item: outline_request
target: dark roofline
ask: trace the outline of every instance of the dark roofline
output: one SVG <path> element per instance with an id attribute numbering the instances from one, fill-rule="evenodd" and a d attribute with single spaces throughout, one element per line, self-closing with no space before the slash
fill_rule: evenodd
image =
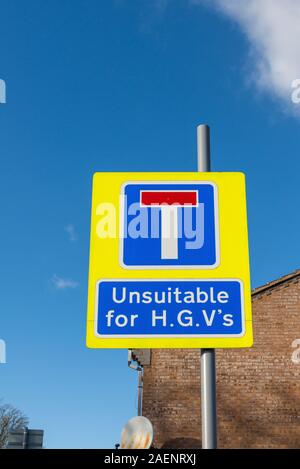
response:
<path id="1" fill-rule="evenodd" d="M 300 269 L 293 272 L 268 283 L 253 290 L 252 291 L 252 297 L 262 293 L 264 293 L 271 289 L 281 286 L 285 283 L 296 280 L 300 279 Z"/>

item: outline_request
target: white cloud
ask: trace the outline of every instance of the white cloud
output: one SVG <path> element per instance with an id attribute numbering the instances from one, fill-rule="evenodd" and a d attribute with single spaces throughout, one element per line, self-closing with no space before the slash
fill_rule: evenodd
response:
<path id="1" fill-rule="evenodd" d="M 79 284 L 75 281 L 70 279 L 65 279 L 60 277 L 55 274 L 54 274 L 52 278 L 52 282 L 57 290 L 61 290 L 72 289 L 77 288 Z"/>
<path id="2" fill-rule="evenodd" d="M 74 226 L 75 225 L 69 224 L 65 227 L 65 230 L 67 233 L 71 242 L 73 242 L 77 241 L 78 237 L 77 233 Z"/>
<path id="3" fill-rule="evenodd" d="M 295 79 L 300 78 L 300 0 L 188 0 L 194 4 L 202 4 L 214 7 L 235 21 L 246 35 L 251 45 L 251 57 L 253 68 L 252 78 L 258 87 L 282 99 L 287 102 L 292 103 L 292 84 Z"/>

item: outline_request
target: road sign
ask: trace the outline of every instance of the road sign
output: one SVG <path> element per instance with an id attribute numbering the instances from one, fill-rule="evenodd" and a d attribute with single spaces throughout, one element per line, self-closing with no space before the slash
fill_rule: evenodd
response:
<path id="1" fill-rule="evenodd" d="M 252 345 L 251 294 L 250 287 L 245 188 L 244 176 L 240 173 L 95 173 L 93 188 L 88 305 L 87 346 L 97 348 L 107 347 L 116 348 L 231 348 L 248 347 Z"/>
<path id="2" fill-rule="evenodd" d="M 120 261 L 123 267 L 137 269 L 176 268 L 189 267 L 207 269 L 216 267 L 219 261 L 218 217 L 217 190 L 215 184 L 209 183 L 183 183 L 179 184 L 145 183 L 125 183 L 122 189 L 123 201 L 121 212 L 121 238 Z M 136 226 L 136 214 L 138 210 L 140 220 L 147 220 L 153 235 L 149 230 L 148 236 L 131 236 L 131 232 Z M 195 235 L 192 227 L 197 224 L 199 228 L 196 240 L 190 241 Z M 148 228 L 144 221 L 144 229 Z M 204 219 L 204 206 L 206 211 Z"/>

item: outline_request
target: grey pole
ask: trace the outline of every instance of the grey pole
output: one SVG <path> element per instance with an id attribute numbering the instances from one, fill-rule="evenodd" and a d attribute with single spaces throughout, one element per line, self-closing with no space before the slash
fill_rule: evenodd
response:
<path id="1" fill-rule="evenodd" d="M 143 391 L 143 369 L 144 368 L 140 367 L 138 369 L 138 416 L 142 416 L 142 409 Z"/>
<path id="2" fill-rule="evenodd" d="M 23 449 L 25 449 L 27 448 L 28 428 L 29 427 L 25 427 L 23 431 L 23 445 L 22 443 Z"/>
<path id="3" fill-rule="evenodd" d="M 201 349 L 201 402 L 202 424 L 202 449 L 217 449 L 217 423 L 216 400 L 216 381 L 215 358 L 215 349 Z M 201 125 L 197 127 L 198 172 L 209 172 L 211 168 L 210 165 L 210 130 L 208 125 Z"/>
<path id="4" fill-rule="evenodd" d="M 210 172 L 211 168 L 210 159 L 210 129 L 208 125 L 199 125 L 197 128 L 197 142 L 198 164 L 198 172 Z"/>

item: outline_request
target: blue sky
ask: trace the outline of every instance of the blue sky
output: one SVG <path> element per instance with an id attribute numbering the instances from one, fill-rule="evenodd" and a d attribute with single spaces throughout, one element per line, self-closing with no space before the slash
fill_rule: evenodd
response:
<path id="1" fill-rule="evenodd" d="M 231 9 L 226 9 L 222 0 L 213 2 L 216 8 L 208 8 L 205 1 L 172 0 L 163 2 L 140 0 L 114 1 L 54 0 L 50 2 L 2 0 L 0 35 L 0 76 L 7 84 L 7 103 L 0 104 L 1 168 L 0 176 L 1 246 L 0 339 L 5 339 L 7 347 L 7 364 L 0 365 L 0 397 L 22 409 L 30 418 L 30 428 L 45 428 L 45 445 L 49 448 L 112 447 L 119 437 L 123 424 L 136 413 L 136 373 L 127 368 L 127 350 L 88 350 L 85 346 L 85 333 L 91 190 L 92 174 L 97 171 L 196 171 L 196 126 L 204 121 L 212 126 L 212 168 L 217 171 L 244 171 L 247 177 L 249 226 L 252 283 L 254 287 L 300 267 L 299 243 L 299 127 L 298 108 L 290 102 L 290 83 L 300 76 L 299 59 L 295 67 L 289 53 L 285 69 L 276 67 L 285 51 L 280 49 L 273 57 L 264 46 L 264 37 L 255 21 L 255 1 L 248 2 L 253 8 L 242 15 L 234 0 L 230 0 Z M 261 15 L 272 25 L 271 2 L 267 0 L 269 7 Z M 277 31 L 270 28 L 270 39 L 276 43 Z"/>

